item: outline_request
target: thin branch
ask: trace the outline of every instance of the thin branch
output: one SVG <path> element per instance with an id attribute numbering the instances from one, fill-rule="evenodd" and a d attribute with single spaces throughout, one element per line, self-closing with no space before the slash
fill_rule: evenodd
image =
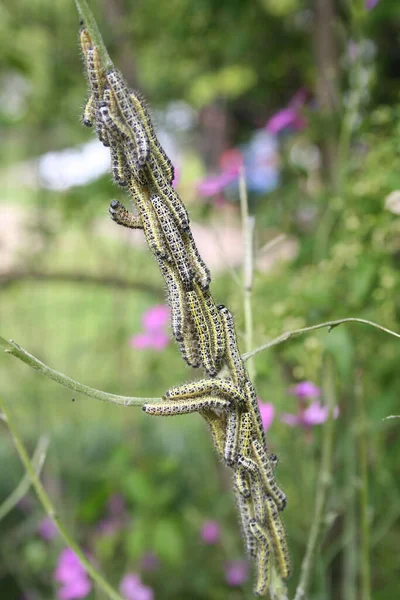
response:
<path id="1" fill-rule="evenodd" d="M 57 515 L 51 500 L 47 494 L 38 477 L 24 445 L 14 425 L 7 407 L 4 401 L 0 397 L 0 408 L 5 416 L 7 425 L 17 451 L 39 499 L 48 516 L 53 520 L 68 547 L 72 549 L 85 569 L 95 582 L 111 600 L 123 600 L 116 590 L 115 591 L 104 578 L 94 567 L 79 547 Z"/>
<path id="2" fill-rule="evenodd" d="M 316 501 L 313 513 L 313 518 L 309 536 L 305 555 L 301 567 L 300 578 L 295 595 L 294 600 L 302 600 L 306 598 L 319 541 L 328 494 L 332 481 L 332 465 L 334 434 L 334 414 L 335 402 L 333 368 L 331 360 L 329 359 L 326 366 L 326 374 L 324 378 L 325 384 L 325 392 L 329 413 L 328 420 L 324 426 L 324 430 L 321 460 L 316 490 Z"/>
<path id="3" fill-rule="evenodd" d="M 3 502 L 0 506 L 0 521 L 8 515 L 11 511 L 26 494 L 31 486 L 31 480 L 29 475 L 26 472 L 15 489 L 11 493 Z M 36 447 L 31 461 L 36 474 L 39 477 L 43 467 L 45 460 L 49 443 L 49 438 L 46 436 L 41 436 Z M 6 423 L 7 419 L 3 419 Z"/>
<path id="4" fill-rule="evenodd" d="M 69 282 L 81 284 L 97 285 L 117 288 L 120 289 L 135 289 L 149 293 L 157 296 L 161 296 L 161 290 L 156 286 L 143 282 L 134 282 L 115 276 L 103 276 L 85 273 L 52 272 L 24 270 L 15 270 L 0 274 L 0 284 L 3 288 L 18 282 L 26 280 L 57 282 Z"/>
<path id="5" fill-rule="evenodd" d="M 400 339 L 400 334 L 395 332 L 376 323 L 368 320 L 357 318 L 346 318 L 342 319 L 336 320 L 326 322 L 296 330 L 285 332 L 276 338 L 265 344 L 243 355 L 242 357 L 245 361 L 252 357 L 269 348 L 284 342 L 291 338 L 313 331 L 324 328 L 329 328 L 329 332 L 336 327 L 344 323 L 354 322 L 368 325 L 385 332 L 386 333 Z"/>
<path id="6" fill-rule="evenodd" d="M 43 375 L 66 387 L 74 390 L 87 396 L 92 397 L 105 402 L 125 406 L 140 406 L 145 402 L 155 402 L 160 400 L 160 398 L 153 398 L 131 397 L 110 394 L 103 391 L 91 388 L 76 381 L 63 374 L 52 369 L 33 356 L 17 344 L 11 340 L 8 343 L 4 338 L 0 337 L 0 348 L 2 347 L 5 352 L 19 359 Z"/>
<path id="7" fill-rule="evenodd" d="M 86 27 L 95 46 L 98 48 L 101 60 L 105 70 L 113 68 L 113 63 L 106 48 L 94 17 L 86 1 L 87 0 L 75 0 L 78 12 Z"/>

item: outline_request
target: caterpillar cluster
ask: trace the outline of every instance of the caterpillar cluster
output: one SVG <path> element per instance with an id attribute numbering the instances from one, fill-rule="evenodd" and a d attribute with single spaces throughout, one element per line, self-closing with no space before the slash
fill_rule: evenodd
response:
<path id="1" fill-rule="evenodd" d="M 286 504 L 286 497 L 275 481 L 276 456 L 268 453 L 255 390 L 249 378 L 239 351 L 232 313 L 224 306 L 216 304 L 209 290 L 210 273 L 199 253 L 190 230 L 189 217 L 183 202 L 172 186 L 174 172 L 172 164 L 158 141 L 143 98 L 128 88 L 122 76 L 116 69 L 103 70 L 97 47 L 93 44 L 87 29 L 83 26 L 79 33 L 89 86 L 89 98 L 84 109 L 83 124 L 94 128 L 101 142 L 110 149 L 113 177 L 116 183 L 127 190 L 136 210 L 130 213 L 117 199 L 110 203 L 109 214 L 117 224 L 134 229 L 142 229 L 164 280 L 171 312 L 172 333 L 179 346 L 183 358 L 193 368 L 203 368 L 208 378 L 169 389 L 159 404 L 143 404 L 143 410 L 150 415 L 170 416 L 198 412 L 208 424 L 218 455 L 234 473 L 235 491 L 243 536 L 248 554 L 255 561 L 257 574 L 254 593 L 260 597 L 267 592 L 273 563 L 284 580 L 290 573 L 290 561 L 284 529 L 280 515 Z M 225 365 L 229 371 L 229 377 L 216 377 Z"/>

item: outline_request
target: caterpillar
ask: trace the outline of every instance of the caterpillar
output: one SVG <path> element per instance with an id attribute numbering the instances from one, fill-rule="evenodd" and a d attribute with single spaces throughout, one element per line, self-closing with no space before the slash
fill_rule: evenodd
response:
<path id="1" fill-rule="evenodd" d="M 243 497 L 247 498 L 251 498 L 251 492 L 249 484 L 249 480 L 247 471 L 237 462 L 235 470 L 235 486 L 237 490 Z"/>
<path id="2" fill-rule="evenodd" d="M 142 221 L 140 216 L 129 212 L 118 200 L 112 200 L 109 209 L 109 213 L 112 219 L 118 224 L 125 227 L 132 229 L 143 229 Z"/>
<path id="3" fill-rule="evenodd" d="M 186 293 L 187 303 L 198 341 L 199 345 L 199 350 L 201 358 L 202 364 L 207 373 L 210 377 L 214 377 L 218 374 L 218 369 L 215 361 L 213 344 L 210 330 L 210 326 L 205 315 L 202 304 L 199 298 L 196 290 L 188 290 Z"/>
<path id="4" fill-rule="evenodd" d="M 136 145 L 137 157 L 139 167 L 143 168 L 149 158 L 150 146 L 148 138 L 144 128 L 137 115 L 132 105 L 129 95 L 129 91 L 125 83 L 121 74 L 115 70 L 110 70 L 105 74 L 110 87 L 114 94 L 121 114 L 127 125 L 127 137 L 132 137 Z"/>
<path id="5" fill-rule="evenodd" d="M 144 98 L 137 92 L 131 92 L 130 95 L 131 102 L 145 129 L 149 140 L 151 152 L 161 171 L 168 183 L 171 184 L 174 178 L 174 168 L 171 161 L 162 147 L 157 137 L 149 114 L 146 105 Z"/>
<path id="6" fill-rule="evenodd" d="M 166 398 L 186 398 L 196 396 L 207 395 L 215 393 L 218 393 L 218 395 L 225 396 L 232 399 L 237 404 L 245 405 L 245 397 L 239 388 L 233 385 L 232 380 L 228 378 L 216 379 L 203 379 L 173 387 L 168 390 L 165 395 Z"/>
<path id="7" fill-rule="evenodd" d="M 257 596 L 261 596 L 265 595 L 269 587 L 271 571 L 270 564 L 270 549 L 268 536 L 266 532 L 255 519 L 251 519 L 249 524 L 251 532 L 258 544 L 256 556 L 257 556 L 257 581 L 254 590 L 254 594 Z"/>
<path id="8" fill-rule="evenodd" d="M 168 209 L 160 197 L 152 194 L 151 201 L 158 218 L 166 240 L 170 250 L 170 253 L 175 263 L 181 281 L 185 289 L 191 289 L 193 280 L 193 274 L 182 237 Z"/>
<path id="9" fill-rule="evenodd" d="M 283 579 L 287 579 L 290 575 L 291 571 L 291 567 L 289 551 L 287 545 L 285 530 L 279 515 L 277 507 L 273 499 L 267 495 L 265 505 L 268 515 L 267 520 L 269 535 L 272 545 L 276 562 L 278 565 L 281 576 Z"/>
<path id="10" fill-rule="evenodd" d="M 150 154 L 150 155 L 146 169 L 147 178 L 151 183 L 156 193 L 164 200 L 171 212 L 181 232 L 187 232 L 189 229 L 189 215 L 182 201 L 176 191 L 172 188 L 160 169 L 154 157 Z"/>
<path id="11" fill-rule="evenodd" d="M 211 279 L 210 271 L 204 262 L 200 255 L 194 240 L 192 233 L 190 229 L 184 233 L 183 237 L 188 255 L 189 255 L 192 266 L 194 270 L 195 276 L 194 274 L 195 280 L 203 290 L 208 290 Z"/>
<path id="12" fill-rule="evenodd" d="M 167 288 L 167 293 L 168 303 L 171 309 L 171 323 L 173 335 L 177 342 L 182 342 L 184 338 L 184 330 L 187 329 L 186 324 L 187 318 L 185 304 L 185 291 L 175 266 L 167 261 L 159 259 L 158 262 L 159 267 Z"/>
<path id="13" fill-rule="evenodd" d="M 216 397 L 210 397 L 190 400 L 190 399 L 171 401 L 165 401 L 153 404 L 147 403 L 143 404 L 142 409 L 148 414 L 156 416 L 167 416 L 187 414 L 207 409 L 214 409 L 226 410 L 230 407 L 231 403 L 229 400 L 221 398 L 214 396 Z"/>
<path id="14" fill-rule="evenodd" d="M 243 387 L 244 382 L 249 378 L 239 351 L 237 341 L 236 332 L 232 315 L 228 309 L 223 305 L 218 305 L 217 307 L 221 315 L 225 341 L 225 358 L 233 380 L 236 386 Z"/>
<path id="15" fill-rule="evenodd" d="M 149 247 L 156 256 L 162 259 L 169 259 L 169 255 L 164 234 L 147 192 L 144 190 L 139 190 L 137 184 L 132 178 L 129 184 L 129 190 L 141 217 L 145 235 Z"/>
<path id="16" fill-rule="evenodd" d="M 222 416 L 217 415 L 213 410 L 205 409 L 200 411 L 201 416 L 205 419 L 209 427 L 213 441 L 215 447 L 218 455 L 222 459 L 224 459 L 225 437 L 225 421 Z"/>
<path id="17" fill-rule="evenodd" d="M 266 444 L 265 434 L 261 418 L 260 411 L 258 404 L 257 394 L 253 385 L 248 379 L 244 383 L 244 390 L 246 397 L 246 403 L 247 409 L 251 415 L 253 420 L 254 425 L 256 429 L 256 434 L 263 446 Z"/>
<path id="18" fill-rule="evenodd" d="M 246 549 L 250 557 L 256 557 L 256 545 L 254 536 L 250 528 L 250 523 L 252 519 L 254 519 L 253 505 L 251 497 L 247 498 L 240 494 L 241 493 L 235 492 L 236 500 L 240 521 L 242 536 L 245 542 Z"/>
<path id="19" fill-rule="evenodd" d="M 238 446 L 239 428 L 239 424 L 240 416 L 234 406 L 227 414 L 226 429 L 226 436 L 224 452 L 224 456 L 225 462 L 228 466 L 232 467 L 236 462 L 237 452 Z"/>
<path id="20" fill-rule="evenodd" d="M 223 333 L 223 328 L 220 315 L 213 298 L 208 290 L 204 290 L 194 281 L 194 287 L 197 291 L 197 293 L 202 305 L 204 313 L 209 324 L 211 334 L 214 359 L 218 370 L 220 370 L 222 361 L 225 351 L 225 339 Z"/>
<path id="21" fill-rule="evenodd" d="M 263 447 L 257 439 L 252 439 L 252 446 L 256 460 L 256 464 L 268 495 L 273 499 L 280 511 L 284 509 L 287 503 L 286 495 L 284 493 L 278 486 L 275 480 L 273 469 L 269 461 L 267 453 Z"/>

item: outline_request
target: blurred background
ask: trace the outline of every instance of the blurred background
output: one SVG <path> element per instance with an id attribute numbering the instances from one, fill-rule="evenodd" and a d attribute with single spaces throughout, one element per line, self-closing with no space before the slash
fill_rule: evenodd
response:
<path id="1" fill-rule="evenodd" d="M 246 0 L 91 0 L 91 5 L 113 60 L 129 82 L 146 96 L 162 143 L 176 166 L 175 186 L 188 207 L 198 248 L 212 270 L 214 297 L 233 311 L 243 349 L 242 243 L 238 188 L 238 169 L 244 162 L 251 214 L 257 218 L 253 299 L 255 347 L 286 331 L 341 317 L 361 317 L 400 331 L 400 101 L 398 79 L 400 64 L 400 4 L 395 0 Z M 183 364 L 176 345 L 171 342 L 162 281 L 140 233 L 119 228 L 107 217 L 110 199 L 127 200 L 110 179 L 108 152 L 80 122 L 87 91 L 78 44 L 78 19 L 73 0 L 15 0 L 0 7 L 0 335 L 16 341 L 47 364 L 92 387 L 122 395 L 161 396 L 167 388 L 198 376 Z M 251 573 L 245 558 L 231 490 L 231 474 L 217 461 L 205 424 L 197 414 L 165 420 L 148 417 L 141 410 L 104 404 L 63 389 L 5 354 L 0 361 L 0 393 L 9 403 L 24 441 L 32 454 L 42 434 L 51 440 L 41 478 L 60 515 L 80 545 L 127 600 L 180 599 L 251 599 Z M 382 419 L 400 412 L 399 340 L 364 325 L 344 325 L 330 333 L 325 329 L 290 341 L 256 356 L 256 383 L 271 449 L 279 455 L 278 479 L 289 498 L 284 516 L 293 562 L 290 594 L 295 588 L 314 512 L 315 491 L 326 413 L 324 385 L 326 360 L 334 362 L 336 403 L 334 473 L 309 599 L 362 600 L 360 505 L 366 481 L 360 465 L 363 443 L 367 444 L 369 543 L 372 597 L 381 600 L 400 598 L 400 450 L 399 421 Z M 31 491 L 6 515 L 1 506 L 24 474 L 5 426 L 0 429 L 0 596 L 8 600 L 101 599 L 105 596 L 81 574 L 79 589 L 72 559 Z"/>

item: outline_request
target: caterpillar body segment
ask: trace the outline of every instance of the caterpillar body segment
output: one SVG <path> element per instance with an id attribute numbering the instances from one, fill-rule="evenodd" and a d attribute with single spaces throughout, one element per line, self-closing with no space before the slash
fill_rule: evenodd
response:
<path id="1" fill-rule="evenodd" d="M 185 302 L 185 291 L 176 268 L 174 264 L 167 262 L 169 261 L 159 259 L 157 262 L 166 285 L 168 303 L 171 309 L 171 323 L 173 335 L 177 342 L 182 342 L 184 338 L 184 330 L 187 329 L 186 324 L 187 320 Z"/>
<path id="2" fill-rule="evenodd" d="M 238 443 L 239 445 L 238 449 L 238 453 L 239 457 L 248 457 L 251 451 L 251 442 L 253 435 L 253 427 L 250 415 L 247 412 L 243 412 L 240 417 L 240 425 Z"/>
<path id="3" fill-rule="evenodd" d="M 133 132 L 133 141 L 135 142 L 139 167 L 143 168 L 149 158 L 150 148 L 149 141 L 144 128 L 137 115 L 131 102 L 129 91 L 121 74 L 117 71 L 113 69 L 106 72 L 106 77 L 109 85 L 115 97 L 121 115 L 126 124 L 129 131 L 129 137 Z"/>
<path id="4" fill-rule="evenodd" d="M 152 195 L 151 201 L 158 218 L 166 240 L 169 247 L 170 253 L 174 261 L 182 283 L 185 289 L 191 289 L 193 282 L 193 272 L 186 252 L 184 243 L 180 232 L 168 208 L 158 195 Z"/>
<path id="5" fill-rule="evenodd" d="M 168 207 L 174 218 L 181 232 L 187 232 L 189 229 L 189 215 L 180 197 L 165 178 L 156 161 L 152 155 L 150 155 L 146 169 L 147 178 L 151 183 L 154 188 L 156 194 L 162 198 Z"/>
<path id="6" fill-rule="evenodd" d="M 92 93 L 91 93 L 84 107 L 82 116 L 82 120 L 83 124 L 87 127 L 92 127 L 96 119 L 96 109 L 94 97 Z"/>
<path id="7" fill-rule="evenodd" d="M 214 396 L 216 397 L 211 397 L 189 400 L 190 399 L 170 401 L 164 401 L 152 404 L 148 403 L 143 404 L 142 409 L 148 414 L 156 416 L 167 416 L 189 414 L 194 412 L 198 412 L 202 410 L 213 409 L 219 409 L 223 411 L 228 410 L 231 404 L 229 400 L 224 399 Z"/>
<path id="8" fill-rule="evenodd" d="M 228 309 L 224 305 L 219 305 L 218 307 L 222 320 L 225 342 L 225 358 L 233 380 L 236 386 L 242 387 L 245 381 L 248 380 L 248 375 L 239 351 L 237 340 L 236 332 L 232 315 Z"/>
<path id="9" fill-rule="evenodd" d="M 247 471 L 241 465 L 237 463 L 235 470 L 235 488 L 242 496 L 246 498 L 250 498 L 251 494 L 249 483 L 249 479 Z"/>
<path id="10" fill-rule="evenodd" d="M 195 282 L 194 286 L 202 303 L 204 312 L 210 328 L 212 339 L 214 358 L 218 370 L 220 370 L 225 351 L 225 339 L 220 315 L 213 298 L 208 290 L 204 290 Z"/>
<path id="11" fill-rule="evenodd" d="M 213 441 L 215 447 L 218 455 L 222 459 L 224 459 L 225 437 L 225 421 L 223 416 L 217 415 L 214 411 L 209 409 L 205 409 L 200 411 L 201 416 L 205 419 L 209 427 Z"/>
<path id="12" fill-rule="evenodd" d="M 86 49 L 86 65 L 88 78 L 91 91 L 93 95 L 96 106 L 101 101 L 106 83 L 105 73 L 101 63 L 100 55 L 96 46 L 91 46 Z"/>
<path id="13" fill-rule="evenodd" d="M 113 141 L 113 146 L 120 146 L 121 152 L 123 152 L 126 168 L 134 179 L 141 185 L 145 185 L 146 181 L 144 173 L 140 166 L 134 142 L 129 138 L 124 137 L 126 127 L 118 116 L 111 111 L 105 100 L 99 103 L 98 116 L 98 123 L 99 127 L 105 127 L 107 135 L 112 137 Z M 98 130 L 99 140 L 101 134 Z"/>
<path id="14" fill-rule="evenodd" d="M 171 161 L 162 147 L 156 135 L 149 112 L 148 112 L 144 98 L 137 92 L 130 91 L 130 98 L 133 106 L 144 127 L 150 143 L 150 151 L 156 161 L 158 166 L 168 183 L 171 185 L 174 178 L 174 168 Z"/>
<path id="15" fill-rule="evenodd" d="M 253 507 L 255 519 L 260 523 L 264 523 L 266 518 L 265 492 L 262 484 L 262 480 L 258 477 L 251 479 L 251 496 L 253 503 Z"/>
<path id="16" fill-rule="evenodd" d="M 244 384 L 244 390 L 246 397 L 246 406 L 248 410 L 252 417 L 257 436 L 261 444 L 265 447 L 266 442 L 265 435 L 260 412 L 256 391 L 252 383 L 247 379 Z"/>
<path id="17" fill-rule="evenodd" d="M 256 542 L 253 534 L 250 528 L 250 522 L 254 517 L 252 499 L 245 497 L 236 491 L 236 501 L 239 514 L 242 536 L 245 542 L 246 550 L 250 557 L 256 557 Z"/>
<path id="18" fill-rule="evenodd" d="M 118 200 L 112 200 L 109 209 L 109 213 L 113 221 L 114 221 L 118 224 L 131 229 L 143 229 L 142 221 L 140 216 L 129 212 Z"/>
<path id="19" fill-rule="evenodd" d="M 190 229 L 184 233 L 183 237 L 188 255 L 189 255 L 192 266 L 194 273 L 195 280 L 203 290 L 208 290 L 209 285 L 211 280 L 211 275 L 209 270 L 200 255 L 194 240 L 191 230 Z"/>
<path id="20" fill-rule="evenodd" d="M 89 48 L 93 45 L 91 37 L 88 31 L 85 26 L 82 26 L 79 31 L 80 43 L 81 49 L 85 63 L 86 63 L 87 57 L 87 52 Z"/>
<path id="21" fill-rule="evenodd" d="M 282 579 L 288 579 L 291 573 L 291 565 L 290 556 L 288 548 L 285 530 L 279 515 L 277 507 L 273 499 L 267 495 L 265 505 L 267 513 L 267 521 L 269 537 L 271 541 L 275 559 L 279 569 Z"/>
<path id="22" fill-rule="evenodd" d="M 273 468 L 268 458 L 267 452 L 257 439 L 252 439 L 252 447 L 260 475 L 263 481 L 264 486 L 267 493 L 274 501 L 279 511 L 282 511 L 285 507 L 287 503 L 286 495 L 284 493 L 277 484 L 275 480 Z"/>
<path id="23" fill-rule="evenodd" d="M 226 436 L 224 454 L 225 463 L 231 467 L 235 465 L 237 457 L 238 444 L 239 432 L 239 427 L 240 415 L 235 407 L 227 413 L 226 428 Z"/>
<path id="24" fill-rule="evenodd" d="M 190 322 L 190 328 L 186 328 L 183 339 L 179 343 L 181 355 L 184 360 L 190 367 L 195 368 L 200 368 L 202 364 L 197 340 L 193 330 L 192 324 Z"/>
<path id="25" fill-rule="evenodd" d="M 117 143 L 113 143 L 110 147 L 111 163 L 112 173 L 114 181 L 121 187 L 126 187 L 130 178 L 131 173 L 127 164 L 126 158 L 125 154 L 121 145 Z"/>
<path id="26" fill-rule="evenodd" d="M 218 378 L 216 379 L 203 379 L 178 386 L 174 386 L 167 391 L 165 395 L 166 398 L 184 398 L 196 396 L 215 394 L 230 398 L 234 401 L 235 404 L 240 404 L 244 405 L 246 399 L 240 389 L 233 385 L 231 378 Z"/>
<path id="27" fill-rule="evenodd" d="M 170 260 L 170 258 L 164 234 L 147 192 L 141 189 L 137 186 L 137 182 L 131 179 L 129 186 L 129 191 L 141 217 L 145 235 L 149 247 L 157 258 Z"/>
<path id="28" fill-rule="evenodd" d="M 218 369 L 215 361 L 213 343 L 209 324 L 203 309 L 202 303 L 199 298 L 196 290 L 188 290 L 186 293 L 187 303 L 199 345 L 199 350 L 202 364 L 207 373 L 210 377 L 214 377 L 218 374 Z"/>
<path id="29" fill-rule="evenodd" d="M 270 544 L 267 532 L 264 529 L 254 518 L 249 522 L 251 533 L 257 541 L 257 550 L 256 554 L 257 558 L 257 581 L 254 590 L 254 594 L 257 596 L 262 596 L 266 594 L 269 586 L 270 580 L 271 563 L 270 558 Z"/>

